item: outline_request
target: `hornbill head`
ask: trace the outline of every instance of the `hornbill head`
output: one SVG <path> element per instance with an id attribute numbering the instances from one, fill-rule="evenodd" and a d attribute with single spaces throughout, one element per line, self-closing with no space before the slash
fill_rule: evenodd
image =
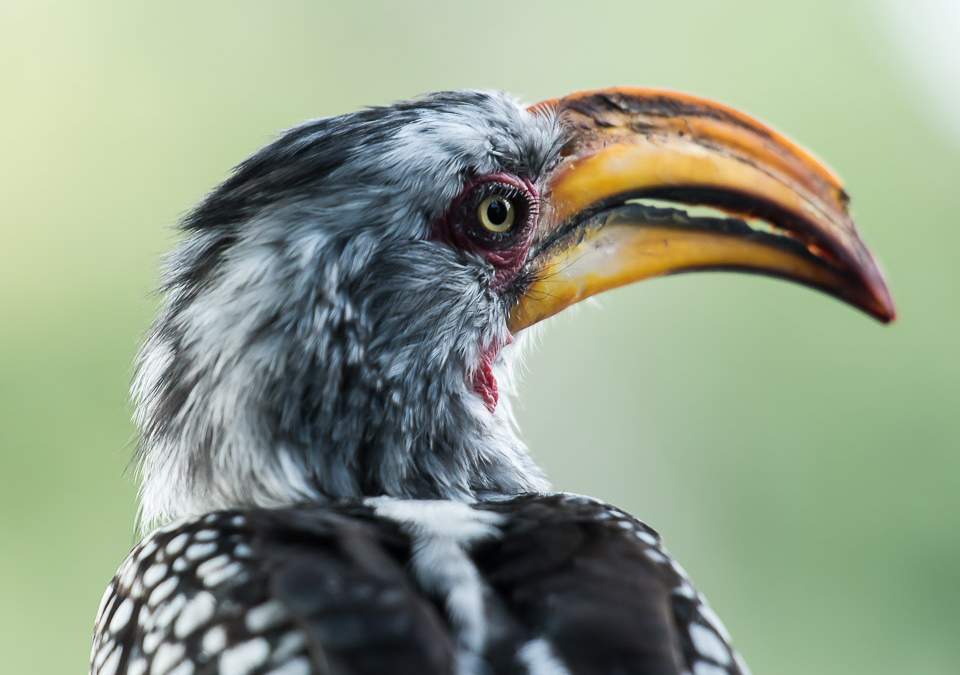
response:
<path id="1" fill-rule="evenodd" d="M 247 159 L 184 220 L 185 239 L 167 260 L 163 307 L 141 352 L 135 395 L 141 436 L 142 516 L 147 523 L 241 504 L 267 506 L 378 494 L 461 499 L 544 490 L 548 485 L 514 431 L 509 406 L 510 364 L 528 327 L 585 297 L 648 277 L 697 270 L 739 270 L 789 279 L 827 292 L 887 323 L 895 311 L 880 271 L 855 230 L 843 188 L 833 175 L 806 152 L 763 124 L 725 106 L 689 96 L 639 88 L 582 92 L 525 108 L 499 93 L 451 92 L 303 124 Z"/>

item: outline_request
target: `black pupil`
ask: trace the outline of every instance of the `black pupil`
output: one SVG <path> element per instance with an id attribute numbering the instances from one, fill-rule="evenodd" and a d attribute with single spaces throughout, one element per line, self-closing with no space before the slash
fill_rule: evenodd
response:
<path id="1" fill-rule="evenodd" d="M 503 224 L 506 220 L 508 215 L 509 209 L 508 205 L 502 199 L 498 199 L 491 202 L 487 208 L 487 217 L 492 224 L 498 226 Z"/>

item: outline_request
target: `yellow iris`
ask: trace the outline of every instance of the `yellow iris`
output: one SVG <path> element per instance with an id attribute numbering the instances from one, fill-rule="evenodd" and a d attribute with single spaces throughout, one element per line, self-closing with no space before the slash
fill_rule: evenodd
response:
<path id="1" fill-rule="evenodd" d="M 501 195 L 492 195 L 482 201 L 478 209 L 478 218 L 483 227 L 492 232 L 500 233 L 509 231 L 514 224 L 516 211 L 511 200 Z"/>

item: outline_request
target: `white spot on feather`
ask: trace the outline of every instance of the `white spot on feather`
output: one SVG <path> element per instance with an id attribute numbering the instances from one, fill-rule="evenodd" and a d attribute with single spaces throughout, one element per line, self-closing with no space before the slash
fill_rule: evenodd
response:
<path id="1" fill-rule="evenodd" d="M 731 638 L 727 630 L 722 622 L 711 607 L 705 601 L 700 604 L 699 609 L 702 617 L 725 641 L 730 642 Z"/>
<path id="2" fill-rule="evenodd" d="M 202 563 L 197 567 L 196 574 L 205 584 L 210 585 L 207 581 L 207 577 L 214 573 L 231 562 L 231 557 L 227 554 L 221 554 Z"/>
<path id="3" fill-rule="evenodd" d="M 130 556 L 122 565 L 118 573 L 118 583 L 120 588 L 128 591 L 133 584 L 137 570 L 134 557 Z"/>
<path id="4" fill-rule="evenodd" d="M 142 657 L 138 657 L 128 666 L 126 675 L 143 675 L 146 673 L 148 665 L 146 659 Z"/>
<path id="5" fill-rule="evenodd" d="M 147 626 L 152 625 L 153 613 L 147 605 L 142 605 L 137 613 L 137 623 L 141 628 Z"/>
<path id="6" fill-rule="evenodd" d="M 204 635 L 201 645 L 203 651 L 212 656 L 217 654 L 225 648 L 227 639 L 226 630 L 222 625 L 216 625 L 209 629 Z"/>
<path id="7" fill-rule="evenodd" d="M 112 652 L 115 646 L 114 640 L 102 641 L 98 644 L 96 641 L 100 636 L 96 635 L 95 640 L 92 657 L 92 671 L 95 673 L 99 671 L 105 658 Z"/>
<path id="8" fill-rule="evenodd" d="M 149 606 L 156 606 L 168 597 L 172 593 L 179 583 L 178 577 L 174 576 L 170 576 L 154 588 L 148 599 Z"/>
<path id="9" fill-rule="evenodd" d="M 212 542 L 192 543 L 186 550 L 184 556 L 189 560 L 196 560 L 209 557 L 211 555 L 216 551 L 216 544 Z"/>
<path id="10" fill-rule="evenodd" d="M 183 658 L 185 651 L 185 645 L 181 643 L 171 643 L 167 642 L 159 646 L 152 660 L 151 669 L 151 675 L 162 675 L 166 673 L 179 661 Z"/>
<path id="11" fill-rule="evenodd" d="M 265 662 L 269 654 L 269 644 L 265 638 L 256 638 L 239 644 L 225 651 L 221 654 L 219 662 L 220 670 L 220 675 L 248 675 Z"/>
<path id="12" fill-rule="evenodd" d="M 126 598 L 117 608 L 114 613 L 109 626 L 109 631 L 115 634 L 126 626 L 132 615 L 134 604 L 130 598 Z"/>
<path id="13" fill-rule="evenodd" d="M 730 661 L 730 655 L 727 647 L 714 631 L 699 624 L 694 623 L 689 626 L 689 633 L 694 647 L 701 656 L 708 658 L 722 665 L 729 665 Z"/>
<path id="14" fill-rule="evenodd" d="M 294 631 L 284 635 L 277 643 L 273 651 L 272 658 L 273 662 L 284 662 L 305 647 L 306 643 L 306 637 L 301 631 Z"/>
<path id="15" fill-rule="evenodd" d="M 184 547 L 189 540 L 189 533 L 181 533 L 168 542 L 165 548 L 166 555 L 173 556 L 179 553 Z"/>
<path id="16" fill-rule="evenodd" d="M 648 532 L 638 529 L 637 529 L 635 533 L 636 538 L 648 545 L 656 547 L 658 544 L 656 537 Z"/>
<path id="17" fill-rule="evenodd" d="M 517 656 L 522 665 L 526 668 L 528 675 L 570 675 L 569 671 L 554 651 L 552 645 L 542 637 L 528 642 L 518 651 Z"/>
<path id="18" fill-rule="evenodd" d="M 168 675 L 193 675 L 195 668 L 193 662 L 188 660 L 184 660 L 173 670 L 168 673 Z"/>
<path id="19" fill-rule="evenodd" d="M 138 560 L 143 560 L 153 555 L 157 549 L 158 545 L 154 537 L 151 537 L 142 542 L 139 549 L 136 554 Z"/>
<path id="20" fill-rule="evenodd" d="M 148 654 L 152 654 L 164 638 L 165 634 L 162 630 L 153 630 L 145 635 L 142 642 L 144 652 Z"/>
<path id="21" fill-rule="evenodd" d="M 699 661 L 694 664 L 693 671 L 694 675 L 729 675 L 729 671 L 726 669 L 703 661 Z"/>
<path id="22" fill-rule="evenodd" d="M 659 551 L 655 549 L 649 549 L 642 552 L 649 559 L 654 562 L 661 564 L 668 562 L 668 558 Z"/>
<path id="23" fill-rule="evenodd" d="M 300 657 L 290 661 L 279 667 L 269 671 L 266 675 L 308 675 L 312 672 L 309 660 L 305 657 Z"/>
<path id="24" fill-rule="evenodd" d="M 216 603 L 214 596 L 210 592 L 202 591 L 188 601 L 181 611 L 174 627 L 174 633 L 178 639 L 184 639 L 211 619 L 215 611 Z"/>
<path id="25" fill-rule="evenodd" d="M 130 597 L 138 599 L 143 596 L 145 590 L 143 582 L 141 576 L 135 576 L 131 587 L 129 590 Z"/>
<path id="26" fill-rule="evenodd" d="M 238 561 L 234 561 L 229 564 L 219 568 L 215 571 L 207 575 L 204 581 L 208 586 L 213 587 L 217 586 L 225 581 L 229 579 L 238 579 L 243 577 L 245 570 L 243 565 Z"/>
<path id="27" fill-rule="evenodd" d="M 211 541 L 215 540 L 218 536 L 218 531 L 211 529 L 205 529 L 197 532 L 193 535 L 193 539 L 198 542 Z"/>
<path id="28" fill-rule="evenodd" d="M 97 675 L 113 675 L 116 673 L 120 658 L 122 654 L 122 650 L 118 645 L 112 652 L 103 664 Z"/>
<path id="29" fill-rule="evenodd" d="M 148 568 L 142 575 L 144 585 L 151 588 L 161 581 L 166 575 L 169 567 L 163 563 L 155 563 Z"/>
<path id="30" fill-rule="evenodd" d="M 162 605 L 162 606 L 152 618 L 147 615 L 142 609 L 140 625 L 145 628 L 166 630 L 177 618 L 180 611 L 186 603 L 186 596 L 181 594 L 176 596 Z"/>
<path id="31" fill-rule="evenodd" d="M 245 622 L 248 630 L 254 634 L 262 633 L 274 627 L 286 619 L 288 615 L 284 605 L 275 600 L 266 602 L 251 609 L 246 613 Z"/>

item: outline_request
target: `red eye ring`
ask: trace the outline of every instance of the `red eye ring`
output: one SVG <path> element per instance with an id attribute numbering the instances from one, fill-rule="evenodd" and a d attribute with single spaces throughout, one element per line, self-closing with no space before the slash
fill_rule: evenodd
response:
<path id="1" fill-rule="evenodd" d="M 515 274 L 524 261 L 533 237 L 539 211 L 539 200 L 537 188 L 531 180 L 506 173 L 498 172 L 478 177 L 469 182 L 453 202 L 443 217 L 438 220 L 433 229 L 434 238 L 447 243 L 457 249 L 480 255 L 494 267 L 493 290 L 499 290 Z M 513 224 L 503 232 L 483 226 L 478 211 L 482 203 L 491 196 L 500 196 L 509 200 L 515 210 Z"/>

